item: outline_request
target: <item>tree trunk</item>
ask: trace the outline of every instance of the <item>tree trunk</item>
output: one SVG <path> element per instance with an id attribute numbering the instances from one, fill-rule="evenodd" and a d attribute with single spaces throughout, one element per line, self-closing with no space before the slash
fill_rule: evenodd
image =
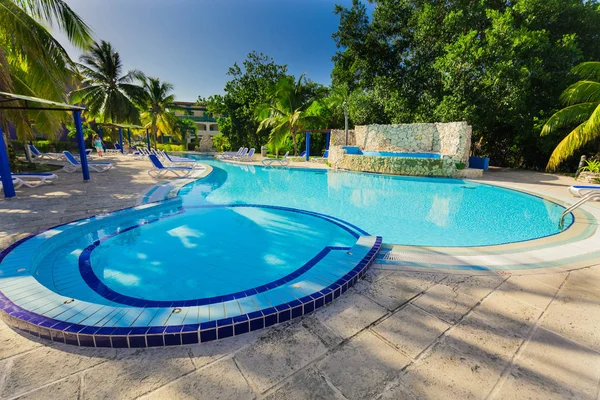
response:
<path id="1" fill-rule="evenodd" d="M 298 150 L 296 133 L 294 129 L 291 129 L 291 133 L 294 147 L 294 155 L 297 157 L 299 155 Z"/>
<path id="2" fill-rule="evenodd" d="M 152 128 L 154 143 L 154 148 L 157 149 L 157 132 L 156 117 L 153 117 L 152 120 Z"/>
<path id="3" fill-rule="evenodd" d="M 22 143 L 24 143 L 24 147 L 26 159 L 29 164 L 32 164 L 33 162 L 33 158 L 32 160 L 30 149 L 27 140 L 26 140 Z"/>

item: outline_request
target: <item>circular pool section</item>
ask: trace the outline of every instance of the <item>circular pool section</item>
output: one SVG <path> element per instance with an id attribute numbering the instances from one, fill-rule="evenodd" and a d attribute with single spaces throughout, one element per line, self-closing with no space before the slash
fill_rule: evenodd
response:
<path id="1" fill-rule="evenodd" d="M 513 243 L 545 237 L 559 233 L 558 223 L 564 208 L 556 203 L 518 191 L 458 179 L 406 177 L 318 169 L 268 168 L 234 164 L 203 158 L 202 161 L 213 166 L 213 172 L 207 177 L 186 186 L 179 191 L 185 205 L 244 203 L 264 204 L 304 209 L 336 217 L 383 237 L 384 243 L 423 246 L 481 246 Z M 564 220 L 567 227 L 574 221 L 571 214 Z"/>
<path id="2" fill-rule="evenodd" d="M 361 229 L 329 216 L 297 209 L 257 205 L 211 205 L 183 207 L 179 199 L 149 204 L 56 227 L 18 242 L 0 254 L 0 304 L 2 317 L 12 326 L 52 340 L 85 346 L 108 347 L 147 347 L 204 342 L 249 332 L 307 314 L 339 297 L 362 276 L 373 261 L 381 245 L 381 238 L 369 236 Z"/>

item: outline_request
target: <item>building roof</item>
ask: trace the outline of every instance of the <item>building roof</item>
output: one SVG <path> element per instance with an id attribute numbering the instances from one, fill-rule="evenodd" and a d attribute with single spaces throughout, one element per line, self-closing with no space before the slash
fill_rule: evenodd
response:
<path id="1" fill-rule="evenodd" d="M 175 101 L 174 104 L 178 106 L 190 109 L 205 110 L 206 110 L 206 106 L 204 105 L 199 105 L 195 102 Z"/>

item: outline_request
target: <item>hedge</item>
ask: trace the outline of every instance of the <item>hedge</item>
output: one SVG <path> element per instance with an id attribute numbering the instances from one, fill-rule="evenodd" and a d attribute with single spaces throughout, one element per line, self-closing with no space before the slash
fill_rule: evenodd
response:
<path id="1" fill-rule="evenodd" d="M 157 144 L 157 148 L 161 150 L 168 151 L 182 152 L 186 151 L 186 145 L 168 144 Z"/>

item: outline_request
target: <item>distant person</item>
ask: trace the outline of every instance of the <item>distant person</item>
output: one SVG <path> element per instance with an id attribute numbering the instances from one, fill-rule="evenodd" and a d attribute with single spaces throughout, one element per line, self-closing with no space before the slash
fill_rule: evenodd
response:
<path id="1" fill-rule="evenodd" d="M 95 135 L 94 138 L 94 146 L 96 149 L 96 150 L 100 157 L 102 157 L 104 152 L 103 142 L 99 136 L 100 135 Z"/>

